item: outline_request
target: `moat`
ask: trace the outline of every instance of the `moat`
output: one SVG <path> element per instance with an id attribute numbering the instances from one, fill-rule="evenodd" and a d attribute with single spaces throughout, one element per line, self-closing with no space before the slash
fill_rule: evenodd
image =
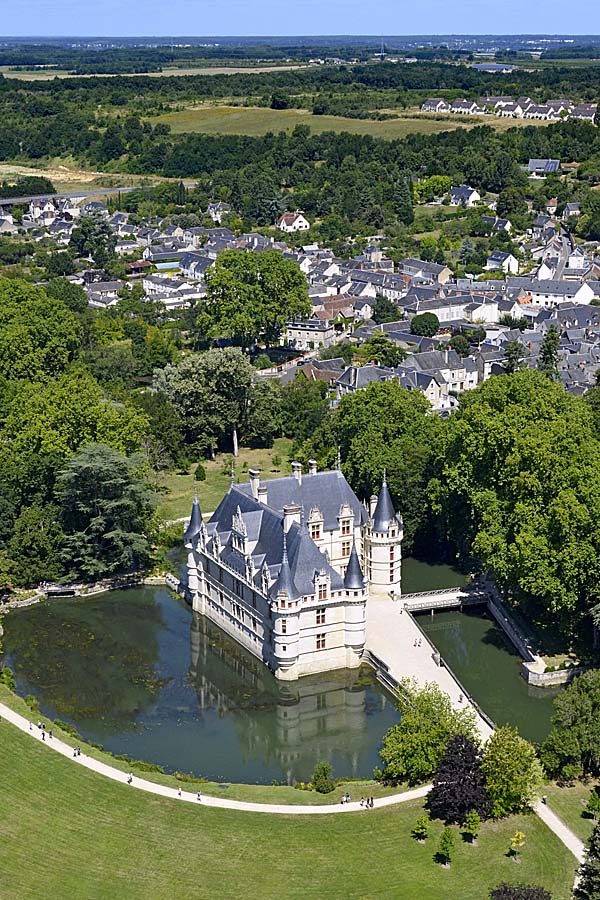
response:
<path id="1" fill-rule="evenodd" d="M 308 780 L 317 760 L 329 759 L 337 777 L 371 777 L 383 734 L 398 719 L 393 700 L 368 667 L 302 678 L 295 682 L 278 682 L 265 666 L 163 587 L 111 592 L 88 599 L 61 599 L 17 611 L 4 619 L 4 663 L 14 670 L 19 695 L 35 694 L 45 715 L 73 724 L 84 738 L 113 752 L 158 763 L 168 771 L 195 773 L 211 780 L 262 783 Z M 483 614 L 455 612 L 419 616 L 421 625 L 467 689 L 497 724 L 514 723 L 528 740 L 543 740 L 548 731 L 555 690 L 529 688 L 519 673 L 520 659 L 497 625 Z M 404 585 L 407 592 L 460 584 L 464 577 L 448 566 L 430 566 L 410 559 L 405 562 Z"/>

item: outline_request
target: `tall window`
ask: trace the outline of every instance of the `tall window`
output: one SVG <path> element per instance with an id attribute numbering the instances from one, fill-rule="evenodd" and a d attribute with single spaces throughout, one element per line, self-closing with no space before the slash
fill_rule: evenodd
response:
<path id="1" fill-rule="evenodd" d="M 321 537 L 321 523 L 310 524 L 310 535 L 313 540 L 319 540 Z"/>
<path id="2" fill-rule="evenodd" d="M 287 620 L 283 619 L 285 620 L 282 620 L 281 627 L 282 634 L 286 634 L 287 632 Z"/>
<path id="3" fill-rule="evenodd" d="M 325 583 L 321 583 L 318 587 L 318 599 L 321 600 L 325 600 L 327 597 L 327 584 Z"/>
<path id="4" fill-rule="evenodd" d="M 325 649 L 326 635 L 325 633 L 321 633 L 316 635 L 316 649 L 319 650 Z"/>
<path id="5" fill-rule="evenodd" d="M 350 520 L 343 520 L 341 523 L 341 534 L 344 535 L 348 535 L 351 533 L 350 528 Z"/>
<path id="6" fill-rule="evenodd" d="M 342 541 L 342 557 L 348 557 L 350 556 L 351 548 L 351 542 L 349 541 Z"/>
<path id="7" fill-rule="evenodd" d="M 325 623 L 325 617 L 326 611 L 323 607 L 323 609 L 318 609 L 316 612 L 316 625 L 324 625 Z"/>
<path id="8" fill-rule="evenodd" d="M 394 567 L 392 564 L 390 567 L 390 582 L 394 582 L 395 579 L 394 574 Z"/>
<path id="9" fill-rule="evenodd" d="M 390 549 L 390 561 L 393 562 L 394 560 L 394 556 L 395 548 L 393 545 Z"/>

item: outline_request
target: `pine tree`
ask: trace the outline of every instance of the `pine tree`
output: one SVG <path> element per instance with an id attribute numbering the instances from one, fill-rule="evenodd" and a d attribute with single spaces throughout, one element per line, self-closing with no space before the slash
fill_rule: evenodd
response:
<path id="1" fill-rule="evenodd" d="M 600 900 L 600 823 L 595 825 L 588 846 L 584 863 L 581 866 L 579 872 L 580 879 L 573 895 L 574 900 Z"/>
<path id="2" fill-rule="evenodd" d="M 401 178 L 396 184 L 394 192 L 394 202 L 398 219 L 404 224 L 408 225 L 412 223 L 414 219 L 413 202 L 413 192 L 411 178 Z"/>
<path id="3" fill-rule="evenodd" d="M 469 839 L 470 843 L 476 844 L 478 835 L 481 827 L 481 819 L 479 814 L 474 810 L 470 810 L 465 817 L 463 825 L 463 832 Z"/>
<path id="4" fill-rule="evenodd" d="M 429 824 L 426 816 L 422 815 L 417 820 L 412 832 L 413 837 L 420 842 L 423 842 L 427 839 L 429 831 Z"/>
<path id="5" fill-rule="evenodd" d="M 540 349 L 540 354 L 538 362 L 538 369 L 551 380 L 558 381 L 559 371 L 558 369 L 559 357 L 560 335 L 555 325 L 551 325 L 547 333 L 542 342 Z"/>
<path id="6" fill-rule="evenodd" d="M 445 753 L 437 769 L 432 789 L 428 796 L 427 805 L 433 817 L 442 819 L 447 823 L 463 823 L 469 811 L 475 811 L 480 817 L 485 817 L 489 809 L 489 803 L 477 744 L 474 740 L 463 735 L 456 735 L 450 739 Z"/>
<path id="7" fill-rule="evenodd" d="M 449 867 L 454 851 L 454 837 L 452 831 L 449 827 L 445 827 L 441 835 L 438 847 L 437 856 L 438 861 L 447 867 Z"/>

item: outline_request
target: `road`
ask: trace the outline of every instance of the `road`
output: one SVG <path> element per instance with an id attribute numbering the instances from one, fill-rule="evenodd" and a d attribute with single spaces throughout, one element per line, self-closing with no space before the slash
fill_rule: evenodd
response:
<path id="1" fill-rule="evenodd" d="M 97 188 L 84 191 L 74 191 L 59 193 L 43 194 L 5 198 L 0 198 L 0 206 L 8 206 L 18 204 L 27 204 L 35 200 L 41 201 L 59 199 L 83 199 L 90 197 L 117 195 L 123 193 L 127 193 L 137 190 L 151 189 L 158 185 L 143 185 L 139 184 L 116 188 Z M 185 188 L 192 188 L 197 185 L 197 181 L 184 182 Z"/>

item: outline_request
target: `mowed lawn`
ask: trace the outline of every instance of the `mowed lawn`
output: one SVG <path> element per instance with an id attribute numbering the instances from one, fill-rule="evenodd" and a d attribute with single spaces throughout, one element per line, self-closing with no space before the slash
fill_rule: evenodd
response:
<path id="1" fill-rule="evenodd" d="M 37 898 L 131 899 L 190 898 L 229 900 L 323 900 L 484 900 L 492 886 L 503 880 L 543 884 L 556 900 L 568 900 L 575 869 L 574 859 L 535 815 L 484 825 L 477 848 L 458 842 L 456 856 L 449 871 L 432 861 L 442 824 L 434 823 L 431 840 L 420 846 L 409 834 L 422 806 L 415 801 L 388 809 L 312 818 L 259 814 L 210 809 L 148 795 L 84 770 L 4 722 L 0 722 L 0 837 L 0 896 L 14 900 Z M 510 837 L 517 828 L 526 833 L 522 864 L 517 866 L 506 855 Z"/>
<path id="2" fill-rule="evenodd" d="M 584 815 L 585 807 L 589 799 L 591 791 L 596 782 L 592 780 L 587 785 L 577 782 L 571 786 L 561 787 L 556 784 L 550 784 L 544 788 L 547 798 L 548 805 L 579 838 L 587 844 L 595 824 L 592 818 Z"/>
<path id="3" fill-rule="evenodd" d="M 298 124 L 307 125 L 315 133 L 329 131 L 367 134 L 388 139 L 401 138 L 416 132 L 428 134 L 454 130 L 460 127 L 470 128 L 484 124 L 491 125 L 500 130 L 532 123 L 528 121 L 494 117 L 473 117 L 450 115 L 445 118 L 428 118 L 416 110 L 411 114 L 401 114 L 398 118 L 381 121 L 324 115 L 316 116 L 306 110 L 291 109 L 279 110 L 259 107 L 203 106 L 164 114 L 151 120 L 169 124 L 173 134 L 195 132 L 211 134 L 233 134 L 262 135 L 268 132 L 291 131 Z"/>
<path id="4" fill-rule="evenodd" d="M 290 474 L 291 469 L 288 457 L 292 442 L 286 438 L 277 438 L 272 448 L 265 449 L 240 448 L 238 458 L 234 460 L 232 455 L 218 454 L 215 460 L 202 460 L 206 475 L 206 481 L 198 481 L 198 495 L 201 508 L 205 513 L 214 511 L 229 488 L 231 481 L 231 462 L 234 461 L 237 482 L 248 481 L 248 468 L 258 468 L 261 472 L 261 481 Z M 160 480 L 160 490 L 158 504 L 158 512 L 168 520 L 174 520 L 189 515 L 193 496 L 194 473 L 198 463 L 194 463 L 186 474 L 170 473 L 163 476 Z"/>

